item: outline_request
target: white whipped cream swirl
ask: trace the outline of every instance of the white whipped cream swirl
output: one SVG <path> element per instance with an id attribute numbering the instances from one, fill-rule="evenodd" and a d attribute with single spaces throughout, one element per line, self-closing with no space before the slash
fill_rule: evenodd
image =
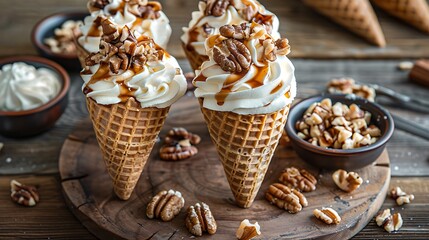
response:
<path id="1" fill-rule="evenodd" d="M 252 34 L 246 45 L 251 54 L 252 62 L 249 70 L 243 74 L 232 73 L 224 71 L 213 59 L 213 47 L 208 45 L 210 38 L 206 40 L 206 47 L 210 60 L 203 63 L 200 70 L 196 70 L 197 75 L 193 82 L 196 87 L 195 94 L 196 98 L 203 98 L 203 107 L 209 109 L 217 111 L 231 111 L 240 114 L 265 114 L 277 111 L 292 103 L 296 95 L 296 81 L 294 73 L 294 67 L 290 60 L 285 56 L 277 55 L 277 59 L 274 61 L 261 62 L 264 48 L 259 39 L 262 35 L 260 31 L 265 31 L 261 25 L 260 30 Z"/>
<path id="2" fill-rule="evenodd" d="M 100 42 L 100 38 L 102 33 L 101 26 L 98 28 L 99 36 L 87 36 L 92 35 L 91 31 L 93 31 L 92 27 L 95 20 L 100 16 L 108 17 L 110 21 L 121 27 L 128 26 L 132 31 L 136 31 L 152 38 L 160 46 L 165 49 L 166 48 L 172 32 L 168 17 L 160 10 L 160 17 L 156 19 L 143 19 L 132 14 L 129 10 L 129 5 L 123 3 L 123 0 L 111 0 L 109 4 L 105 6 L 105 8 L 101 10 L 92 12 L 91 14 L 84 19 L 84 22 L 80 29 L 83 35 L 78 39 L 79 44 L 85 48 L 89 52 L 97 52 Z M 111 10 L 113 10 L 117 13 L 114 16 L 110 15 Z M 123 7 L 123 11 L 116 11 L 117 9 Z"/>
<path id="3" fill-rule="evenodd" d="M 154 61 L 146 63 L 142 72 L 136 73 L 129 69 L 96 82 L 92 84 L 89 84 L 93 74 L 80 74 L 84 81 L 83 89 L 87 86 L 92 90 L 85 95 L 90 97 L 100 104 L 106 105 L 119 103 L 124 100 L 121 97 L 125 91 L 127 95 L 124 97 L 133 97 L 140 103 L 142 108 L 151 107 L 164 108 L 169 106 L 185 94 L 187 87 L 186 80 L 177 61 L 174 57 L 165 54 L 162 61 Z M 94 73 L 99 69 L 100 65 L 98 64 L 88 68 Z"/>
<path id="4" fill-rule="evenodd" d="M 0 71 L 0 111 L 22 111 L 36 108 L 46 103 L 50 100 L 57 96 L 61 88 L 61 84 L 56 73 L 50 69 L 44 68 L 36 68 L 23 62 L 16 62 L 16 63 L 4 65 Z"/>
<path id="5" fill-rule="evenodd" d="M 207 55 L 205 51 L 204 43 L 207 35 L 204 31 L 204 25 L 208 25 L 214 28 L 212 34 L 210 35 L 219 34 L 219 27 L 226 25 L 231 25 L 233 24 L 238 25 L 244 22 L 247 22 L 239 12 L 239 11 L 244 9 L 248 6 L 242 2 L 244 0 L 234 0 L 223 15 L 218 17 L 212 16 L 205 16 L 206 2 L 200 1 L 198 6 L 199 10 L 192 13 L 192 18 L 190 22 L 188 27 L 183 28 L 184 33 L 181 37 L 182 42 L 186 45 L 190 44 L 198 54 L 203 55 Z M 266 15 L 272 15 L 272 30 L 271 34 L 275 40 L 280 38 L 279 27 L 279 22 L 278 18 L 274 14 L 267 10 L 258 2 L 254 0 L 248 0 L 246 4 L 251 4 L 258 9 L 259 13 Z M 197 31 L 197 39 L 190 39 L 190 31 Z"/>

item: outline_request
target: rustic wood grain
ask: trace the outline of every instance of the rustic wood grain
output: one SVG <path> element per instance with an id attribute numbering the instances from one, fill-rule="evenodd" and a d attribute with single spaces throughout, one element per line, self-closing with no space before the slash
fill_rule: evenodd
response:
<path id="1" fill-rule="evenodd" d="M 158 220 L 149 220 L 145 215 L 145 208 L 151 197 L 161 190 L 175 189 L 182 193 L 186 201 L 185 207 L 202 200 L 210 206 L 218 224 L 218 232 L 208 239 L 232 239 L 239 224 L 245 217 L 261 224 L 264 239 L 350 238 L 367 224 L 383 203 L 390 181 L 390 164 L 386 151 L 374 165 L 356 171 L 367 181 L 354 194 L 347 194 L 338 189 L 331 179 L 332 172 L 322 171 L 312 168 L 299 159 L 292 150 L 279 146 L 275 154 L 261 189 L 251 209 L 242 209 L 236 206 L 214 146 L 208 137 L 208 133 L 199 109 L 199 105 L 195 98 L 183 98 L 172 108 L 161 137 L 171 126 L 182 126 L 204 138 L 198 146 L 200 153 L 185 161 L 171 162 L 159 160 L 158 154 L 160 143 L 155 146 L 135 191 L 129 201 L 121 201 L 112 193 L 112 184 L 105 168 L 95 136 L 87 134 L 93 130 L 89 120 L 83 121 L 65 142 L 60 155 L 59 166 L 63 189 L 68 204 L 77 217 L 84 219 L 83 224 L 94 234 L 99 237 L 135 239 L 154 237 L 160 239 L 190 237 L 184 225 L 184 211 L 170 223 L 163 223 Z M 316 191 L 306 194 L 310 205 L 297 214 L 292 215 L 269 204 L 262 196 L 270 184 L 275 183 L 283 168 L 291 166 L 308 169 L 320 179 Z M 336 209 L 342 217 L 342 223 L 337 226 L 328 226 L 311 217 L 313 209 L 328 206 Z"/>
<path id="2" fill-rule="evenodd" d="M 291 57 L 296 58 L 317 58 L 321 59 L 336 58 L 421 58 L 429 57 L 429 35 L 422 33 L 377 9 L 375 9 L 387 41 L 387 47 L 379 48 L 370 44 L 310 9 L 300 1 L 268 0 L 259 1 L 280 18 L 280 33 L 289 39 L 292 45 Z M 30 1 L 18 0 L 11 4 L 7 1 L 0 1 L 0 31 L 8 36 L 0 39 L 0 55 L 30 54 L 35 52 L 30 42 L 31 31 L 36 22 L 46 16 L 56 12 L 67 11 L 86 11 L 86 0 L 62 0 L 61 2 L 49 0 Z M 184 54 L 181 48 L 180 39 L 182 32 L 182 27 L 186 26 L 191 18 L 191 12 L 196 10 L 198 0 L 176 0 L 172 1 L 162 0 L 164 10 L 170 20 L 173 32 L 168 48 L 171 54 L 179 58 L 184 58 Z"/>

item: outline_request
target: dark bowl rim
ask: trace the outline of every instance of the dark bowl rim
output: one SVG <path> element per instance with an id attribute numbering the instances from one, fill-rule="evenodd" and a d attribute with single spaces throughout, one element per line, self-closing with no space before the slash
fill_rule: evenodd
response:
<path id="1" fill-rule="evenodd" d="M 73 54 L 55 53 L 47 46 L 41 42 L 36 38 L 36 34 L 40 31 L 41 26 L 49 19 L 54 17 L 63 16 L 70 18 L 71 16 L 80 15 L 89 15 L 89 13 L 88 12 L 80 11 L 67 11 L 63 12 L 58 12 L 47 16 L 38 21 L 34 26 L 31 33 L 31 40 L 33 44 L 35 47 L 40 49 L 50 55 L 61 58 L 70 59 L 75 59 L 77 58 L 77 54 Z"/>
<path id="2" fill-rule="evenodd" d="M 286 130 L 289 137 L 298 144 L 302 147 L 312 152 L 321 152 L 325 155 L 339 156 L 337 154 L 358 154 L 371 151 L 384 146 L 393 134 L 394 130 L 394 122 L 392 117 L 388 111 L 377 103 L 369 101 L 365 99 L 352 94 L 319 94 L 309 97 L 305 98 L 298 103 L 291 107 L 289 114 L 293 113 L 295 108 L 300 105 L 307 104 L 308 102 L 313 103 L 319 98 L 338 98 L 346 100 L 353 100 L 358 101 L 358 105 L 362 106 L 366 104 L 371 105 L 380 111 L 384 116 L 380 117 L 385 117 L 389 124 L 383 135 L 374 143 L 367 146 L 357 148 L 353 149 L 342 149 L 324 148 L 319 146 L 315 146 L 308 142 L 298 137 L 295 130 L 295 123 L 292 123 L 292 121 L 287 121 L 286 126 Z M 337 100 L 335 101 L 339 102 L 342 100 Z"/>
<path id="3" fill-rule="evenodd" d="M 0 116 L 22 116 L 31 114 L 43 111 L 49 108 L 57 103 L 65 97 L 70 87 L 70 78 L 68 74 L 65 69 L 55 62 L 48 59 L 36 56 L 28 55 L 23 55 L 19 56 L 15 56 L 5 57 L 0 59 L 0 66 L 10 63 L 21 62 L 35 62 L 53 68 L 61 78 L 58 80 L 62 80 L 62 87 L 59 93 L 53 98 L 46 103 L 36 108 L 31 109 L 22 111 L 0 111 Z"/>

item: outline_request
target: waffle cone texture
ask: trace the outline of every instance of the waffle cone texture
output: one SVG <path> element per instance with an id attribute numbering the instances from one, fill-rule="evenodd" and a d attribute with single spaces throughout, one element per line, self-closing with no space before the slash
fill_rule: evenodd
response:
<path id="1" fill-rule="evenodd" d="M 113 182 L 114 192 L 120 199 L 125 200 L 129 199 L 138 181 L 146 163 L 159 133 L 163 125 L 170 107 L 164 108 L 141 108 L 139 103 L 133 98 L 129 98 L 127 102 L 109 105 L 105 105 L 97 104 L 92 98 L 87 98 L 87 106 L 99 146 L 102 152 L 103 158 L 109 174 Z"/>
<path id="2" fill-rule="evenodd" d="M 194 71 L 198 69 L 199 69 L 203 62 L 208 60 L 208 56 L 202 55 L 201 55 L 193 49 L 191 51 L 182 41 L 182 47 L 189 62 L 191 66 Z"/>
<path id="3" fill-rule="evenodd" d="M 371 43 L 384 48 L 386 44 L 385 38 L 378 20 L 371 5 L 368 0 L 303 0 L 304 3 L 323 15 L 329 18 L 338 24 L 346 28 L 350 31 L 364 38 Z"/>
<path id="4" fill-rule="evenodd" d="M 237 205 L 243 208 L 249 208 L 252 204 L 264 179 L 267 170 L 284 128 L 289 110 L 289 105 L 279 111 L 267 114 L 242 115 L 231 112 L 224 112 L 211 110 L 203 107 L 203 100 L 199 98 L 202 113 L 207 124 L 210 135 L 212 140 L 216 146 L 218 154 L 223 165 L 224 170 L 231 189 L 236 201 Z"/>
<path id="5" fill-rule="evenodd" d="M 404 21 L 422 31 L 429 34 L 429 8 L 428 3 L 424 0 L 372 0 L 373 3 L 385 11 L 394 16 Z"/>

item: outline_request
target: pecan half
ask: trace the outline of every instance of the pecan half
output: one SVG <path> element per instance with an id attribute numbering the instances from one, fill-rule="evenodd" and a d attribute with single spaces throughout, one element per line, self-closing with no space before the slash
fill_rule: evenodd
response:
<path id="1" fill-rule="evenodd" d="M 27 186 L 22 184 L 15 180 L 10 181 L 11 191 L 11 199 L 15 202 L 21 205 L 29 207 L 35 206 L 39 201 L 39 194 L 35 186 Z"/>
<path id="2" fill-rule="evenodd" d="M 351 192 L 359 188 L 363 181 L 357 173 L 353 172 L 348 172 L 344 170 L 340 169 L 336 171 L 332 174 L 332 176 L 333 180 L 338 187 L 342 190 L 346 192 Z"/>
<path id="3" fill-rule="evenodd" d="M 213 57 L 215 62 L 225 71 L 233 73 L 239 73 L 250 68 L 251 61 L 251 57 L 249 49 L 241 42 L 235 39 L 227 39 L 222 41 L 222 46 L 220 47 L 216 46 L 213 50 Z"/>
<path id="4" fill-rule="evenodd" d="M 207 0 L 207 6 L 206 4 L 205 14 L 206 16 L 211 15 L 216 17 L 223 16 L 221 15 L 225 14 L 226 10 L 231 3 L 231 0 Z"/>
<path id="5" fill-rule="evenodd" d="M 270 185 L 265 195 L 266 199 L 271 203 L 282 209 L 286 210 L 290 213 L 296 213 L 302 210 L 302 208 L 308 206 L 308 202 L 304 195 L 298 191 L 294 189 L 290 189 L 290 188 L 280 183 L 276 183 L 271 185 Z"/>
<path id="6" fill-rule="evenodd" d="M 160 158 L 164 160 L 181 160 L 186 159 L 198 153 L 198 149 L 194 146 L 200 143 L 201 139 L 197 134 L 190 133 L 184 128 L 172 128 L 167 134 L 165 138 L 165 145 L 161 147 L 160 152 Z"/>
<path id="7" fill-rule="evenodd" d="M 164 221 L 171 221 L 175 216 L 179 214 L 185 203 L 184 199 L 179 191 L 175 191 L 170 189 L 169 191 L 162 191 L 155 195 L 152 199 L 147 206 L 146 213 L 147 217 L 151 219 L 156 218 L 160 218 Z"/>
<path id="8" fill-rule="evenodd" d="M 376 215 L 376 222 L 378 226 L 382 227 L 388 232 L 396 231 L 398 230 L 402 227 L 403 221 L 400 213 L 396 213 L 392 215 L 391 214 L 390 209 L 386 209 Z"/>
<path id="9" fill-rule="evenodd" d="M 241 40 L 249 37 L 250 35 L 250 29 L 249 24 L 245 23 L 243 23 L 239 25 L 225 25 L 219 28 L 219 31 L 222 36 L 229 38 L 233 38 L 239 40 Z"/>
<path id="10" fill-rule="evenodd" d="M 239 228 L 237 230 L 236 235 L 237 239 L 242 240 L 249 240 L 260 235 L 261 235 L 260 226 L 257 221 L 253 225 L 248 219 L 244 219 L 240 224 Z"/>
<path id="11" fill-rule="evenodd" d="M 310 173 L 304 169 L 300 170 L 294 167 L 290 167 L 292 168 L 286 168 L 283 172 L 279 178 L 279 181 L 287 186 L 292 187 L 290 188 L 295 188 L 303 192 L 310 192 L 315 190 L 316 189 L 317 179 Z"/>
<path id="12" fill-rule="evenodd" d="M 318 219 L 322 221 L 327 224 L 339 224 L 341 220 L 341 218 L 337 212 L 334 209 L 330 208 L 322 208 L 322 210 L 316 209 L 313 211 L 313 215 Z"/>
<path id="13" fill-rule="evenodd" d="M 211 235 L 215 234 L 217 230 L 217 224 L 208 205 L 203 202 L 201 204 L 196 202 L 195 206 L 190 206 L 187 211 L 187 215 L 185 221 L 186 226 L 190 233 L 196 236 L 201 236 L 205 231 Z"/>

